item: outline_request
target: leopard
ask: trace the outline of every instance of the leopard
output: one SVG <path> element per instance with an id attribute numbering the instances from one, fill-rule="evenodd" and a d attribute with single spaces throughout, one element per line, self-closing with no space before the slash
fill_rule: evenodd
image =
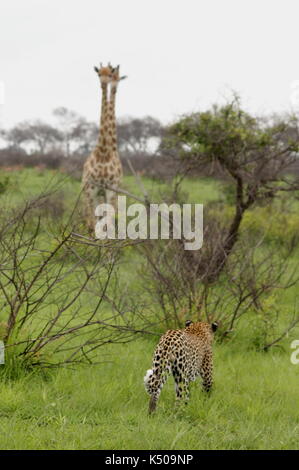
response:
<path id="1" fill-rule="evenodd" d="M 187 320 L 184 328 L 166 331 L 160 339 L 154 353 L 152 369 L 147 370 L 144 380 L 145 389 L 150 396 L 149 407 L 148 411 L 151 415 L 156 409 L 158 400 L 163 387 L 167 380 L 168 376 L 172 373 L 175 384 L 176 401 L 179 403 L 183 402 L 188 403 L 190 394 L 189 387 L 190 382 L 195 381 L 199 375 L 202 379 L 202 385 L 205 392 L 210 393 L 213 382 L 213 359 L 212 346 L 214 334 L 218 327 L 218 322 L 209 323 L 207 322 L 194 322 Z"/>

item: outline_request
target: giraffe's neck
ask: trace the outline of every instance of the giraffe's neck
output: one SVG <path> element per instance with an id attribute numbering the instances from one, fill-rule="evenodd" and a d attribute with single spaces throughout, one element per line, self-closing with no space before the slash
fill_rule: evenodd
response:
<path id="1" fill-rule="evenodd" d="M 101 85 L 102 91 L 102 100 L 101 107 L 100 126 L 100 130 L 98 140 L 99 145 L 101 140 L 101 135 L 103 134 L 104 130 L 104 125 L 106 120 L 107 108 L 107 101 L 108 103 L 107 96 L 107 83 L 105 83 Z"/>
<path id="2" fill-rule="evenodd" d="M 102 100 L 101 109 L 100 128 L 98 140 L 95 153 L 96 160 L 101 161 L 109 161 L 110 146 L 110 142 L 109 144 L 110 137 L 108 133 L 109 132 L 108 119 L 108 108 L 107 89 L 108 87 L 106 83 L 101 84 L 102 90 Z"/>
<path id="3" fill-rule="evenodd" d="M 112 86 L 111 88 L 111 92 L 109 105 L 110 109 L 110 117 L 111 143 L 113 151 L 117 153 L 117 135 L 116 124 L 115 105 L 117 88 L 116 86 Z"/>

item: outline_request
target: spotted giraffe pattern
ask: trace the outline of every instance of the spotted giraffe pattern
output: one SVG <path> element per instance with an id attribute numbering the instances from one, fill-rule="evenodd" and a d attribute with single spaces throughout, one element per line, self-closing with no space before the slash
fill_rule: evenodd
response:
<path id="1" fill-rule="evenodd" d="M 85 162 L 83 169 L 82 181 L 85 204 L 85 216 L 88 228 L 90 232 L 94 231 L 96 221 L 95 214 L 95 209 L 99 204 L 104 202 L 110 204 L 115 204 L 115 192 L 119 187 L 122 177 L 122 166 L 118 155 L 115 116 L 115 100 L 118 83 L 123 77 L 119 77 L 119 67 L 113 68 L 109 63 L 107 67 L 95 68 L 100 79 L 102 91 L 102 98 L 100 128 L 99 138 L 95 148 Z M 110 99 L 108 99 L 108 86 L 110 86 Z"/>
<path id="2" fill-rule="evenodd" d="M 204 391 L 209 392 L 212 386 L 213 361 L 212 350 L 213 337 L 218 325 L 215 323 L 211 324 L 203 322 L 199 322 L 193 323 L 189 321 L 184 329 L 172 330 L 168 330 L 161 338 L 155 350 L 152 369 L 148 370 L 144 379 L 145 387 L 150 396 L 149 413 L 154 411 L 162 389 L 170 373 L 172 373 L 175 383 L 176 399 L 181 400 L 182 399 L 186 401 L 189 399 L 189 382 L 194 380 L 201 375 Z"/>

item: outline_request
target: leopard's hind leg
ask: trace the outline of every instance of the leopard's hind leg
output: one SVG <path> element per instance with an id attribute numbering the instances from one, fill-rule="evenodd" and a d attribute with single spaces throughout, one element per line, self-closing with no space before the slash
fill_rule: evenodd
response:
<path id="1" fill-rule="evenodd" d="M 205 354 L 205 355 L 202 362 L 200 373 L 203 383 L 202 381 L 203 388 L 206 392 L 210 392 L 213 382 L 213 363 L 212 354 L 213 353 L 209 352 Z"/>
<path id="2" fill-rule="evenodd" d="M 186 404 L 188 401 L 190 396 L 189 385 L 189 381 L 183 370 L 180 370 L 180 369 L 176 360 L 172 366 L 172 374 L 175 382 L 175 386 L 176 398 L 179 401 L 183 400 Z"/>

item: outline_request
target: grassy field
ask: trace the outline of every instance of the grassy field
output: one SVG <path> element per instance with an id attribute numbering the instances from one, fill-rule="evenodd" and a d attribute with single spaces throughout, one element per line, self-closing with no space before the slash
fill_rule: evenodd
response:
<path id="1" fill-rule="evenodd" d="M 145 370 L 150 366 L 154 343 L 143 339 L 133 343 L 110 348 L 109 363 L 101 365 L 51 372 L 44 376 L 36 373 L 12 382 L 1 382 L 0 424 L 0 449 L 293 449 L 298 448 L 298 433 L 299 421 L 298 398 L 299 367 L 290 363 L 289 352 L 261 354 L 230 344 L 215 347 L 215 389 L 208 399 L 201 390 L 199 382 L 192 383 L 190 404 L 174 409 L 175 398 L 172 378 L 168 381 L 161 395 L 156 415 L 148 418 L 147 411 L 148 400 L 142 381 Z"/>
<path id="2" fill-rule="evenodd" d="M 215 387 L 210 397 L 206 397 L 201 390 L 199 380 L 191 385 L 191 398 L 188 405 L 174 407 L 175 398 L 173 381 L 170 377 L 159 399 L 157 413 L 151 417 L 147 416 L 148 398 L 143 385 L 144 372 L 151 366 L 152 354 L 158 338 L 140 337 L 135 341 L 127 344 L 111 345 L 99 349 L 99 359 L 103 364 L 19 373 L 12 381 L 7 376 L 4 365 L 0 366 L 0 449 L 201 449 L 298 449 L 299 410 L 298 405 L 299 367 L 290 363 L 290 344 L 293 339 L 299 339 L 299 329 L 294 329 L 279 348 L 274 348 L 265 353 L 255 351 L 247 328 L 249 324 L 245 324 L 230 341 L 215 344 Z M 0 198 L 3 208 L 7 204 L 13 205 L 26 200 L 60 180 L 60 190 L 65 196 L 63 202 L 67 207 L 75 200 L 81 183 L 49 171 L 24 170 L 9 174 L 10 179 L 9 188 Z M 213 201 L 220 197 L 219 183 L 206 179 L 199 185 L 192 181 L 187 181 L 185 189 L 190 192 L 190 202 L 202 202 Z M 136 258 L 129 251 L 126 257 L 126 274 L 129 285 L 136 289 Z M 280 295 L 279 302 L 286 311 L 293 304 L 298 288 L 294 287 Z M 154 199 L 162 185 L 146 179 L 144 184 Z M 133 178 L 129 177 L 125 181 L 125 187 L 132 192 L 137 192 Z"/>

